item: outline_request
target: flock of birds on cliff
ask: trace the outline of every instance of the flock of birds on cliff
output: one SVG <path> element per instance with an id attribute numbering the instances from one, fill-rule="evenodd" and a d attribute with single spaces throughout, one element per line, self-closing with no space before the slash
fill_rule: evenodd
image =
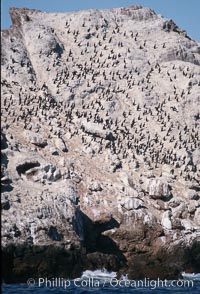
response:
<path id="1" fill-rule="evenodd" d="M 81 138 L 82 145 L 87 148 L 94 145 L 99 146 L 98 151 L 99 155 L 109 149 L 112 154 L 117 156 L 121 163 L 117 168 L 121 168 L 124 162 L 131 164 L 137 163 L 138 167 L 141 163 L 137 158 L 142 158 L 143 164 L 148 170 L 155 169 L 164 164 L 171 165 L 187 181 L 198 181 L 195 166 L 192 162 L 191 152 L 199 148 L 199 133 L 198 124 L 188 125 L 183 121 L 179 121 L 179 102 L 183 102 L 190 95 L 192 87 L 180 91 L 176 86 L 176 79 L 184 77 L 190 80 L 196 77 L 189 66 L 184 66 L 172 64 L 170 70 L 165 68 L 158 62 L 147 61 L 144 68 L 140 68 L 132 63 L 129 58 L 132 48 L 124 47 L 123 38 L 131 38 L 137 50 L 142 50 L 150 45 L 155 52 L 159 48 L 167 48 L 167 43 L 157 44 L 148 44 L 148 40 L 140 39 L 139 33 L 133 30 L 123 32 L 118 24 L 107 33 L 109 25 L 105 18 L 103 25 L 94 27 L 97 32 L 93 33 L 89 23 L 83 22 L 82 27 L 84 34 L 70 28 L 70 20 L 66 21 L 63 30 L 66 35 L 70 36 L 70 41 L 80 52 L 79 56 L 70 47 L 68 51 L 58 44 L 44 57 L 50 60 L 48 67 L 43 70 L 52 74 L 52 82 L 56 88 L 55 96 L 45 81 L 40 87 L 34 78 L 30 83 L 28 91 L 14 79 L 10 84 L 6 79 L 2 79 L 2 86 L 9 94 L 3 96 L 2 115 L 3 122 L 19 128 L 43 134 L 50 139 L 54 136 L 63 137 L 65 133 L 70 133 L 71 139 L 76 136 Z M 94 135 L 89 135 L 76 123 L 82 119 L 101 126 L 103 130 L 110 130 L 113 136 L 109 141 Z M 156 87 L 152 77 L 155 73 L 171 84 L 172 93 L 159 96 L 156 91 Z M 16 60 L 12 56 L 12 68 L 9 69 L 14 76 L 16 75 L 15 68 Z M 140 100 L 136 95 L 130 93 L 135 89 L 147 99 Z M 77 97 L 77 90 L 83 86 L 82 97 Z M 68 100 L 64 97 L 66 87 L 69 93 Z M 151 105 L 152 97 L 157 97 L 157 102 Z M 14 56 L 18 54 L 17 49 L 11 48 Z M 38 59 L 43 58 L 44 54 L 41 49 Z M 113 45 L 113 40 L 118 38 L 117 46 Z M 42 41 L 43 36 L 41 32 L 37 38 Z M 67 56 L 65 61 L 63 55 Z M 23 61 L 20 66 L 24 66 Z M 14 87 L 16 92 L 12 92 Z"/>

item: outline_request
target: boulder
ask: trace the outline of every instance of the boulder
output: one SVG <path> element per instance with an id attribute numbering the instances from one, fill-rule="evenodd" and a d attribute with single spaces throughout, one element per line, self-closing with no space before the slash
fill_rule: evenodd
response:
<path id="1" fill-rule="evenodd" d="M 147 188 L 147 192 L 148 192 L 150 197 L 154 199 L 162 199 L 166 201 L 170 200 L 171 196 L 170 187 L 162 178 L 151 178 L 153 179 L 149 179 Z"/>
<path id="2" fill-rule="evenodd" d="M 128 210 L 139 209 L 143 207 L 143 201 L 137 198 L 131 197 L 124 197 L 126 198 L 122 198 L 121 203 L 122 207 L 123 207 Z"/>
<path id="3" fill-rule="evenodd" d="M 47 144 L 47 139 L 42 135 L 38 133 L 36 133 L 29 131 L 25 131 L 25 134 L 28 139 L 30 142 L 32 144 L 38 147 L 44 148 Z"/>
<path id="4" fill-rule="evenodd" d="M 99 185 L 101 184 L 96 181 L 95 181 L 89 186 L 89 190 L 91 191 L 98 192 L 96 191 L 101 191 L 102 189 L 101 185 Z"/>
<path id="5" fill-rule="evenodd" d="M 115 138 L 112 133 L 112 132 L 105 130 L 104 130 L 100 124 L 93 123 L 89 123 L 85 121 L 82 121 L 81 125 L 82 129 L 84 132 L 95 136 L 95 137 L 99 137 L 104 139 L 107 140 L 111 141 L 115 140 Z"/>
<path id="6" fill-rule="evenodd" d="M 191 200 L 199 200 L 200 197 L 198 192 L 194 191 L 196 190 L 189 189 L 187 194 L 190 201 Z"/>
<path id="7" fill-rule="evenodd" d="M 181 223 L 185 230 L 190 231 L 192 231 L 194 229 L 194 225 L 193 225 L 192 221 L 191 221 L 187 219 L 183 219 L 182 221 L 181 219 Z"/>
<path id="8" fill-rule="evenodd" d="M 65 141 L 61 138 L 56 138 L 55 141 L 55 145 L 58 150 L 63 152 L 67 152 L 68 151 Z"/>
<path id="9" fill-rule="evenodd" d="M 172 214 L 170 210 L 166 211 L 165 211 L 162 216 L 161 225 L 166 229 L 171 230 L 172 228 L 172 222 L 171 220 Z"/>

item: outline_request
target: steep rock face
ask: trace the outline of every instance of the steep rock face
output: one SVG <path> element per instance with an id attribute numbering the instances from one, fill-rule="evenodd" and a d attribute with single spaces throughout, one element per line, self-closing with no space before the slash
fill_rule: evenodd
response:
<path id="1" fill-rule="evenodd" d="M 193 40 L 172 21 L 163 18 L 150 9 L 135 5 L 130 7 L 107 10 L 93 10 L 64 13 L 46 13 L 35 10 L 12 8 L 10 12 L 13 24 L 10 29 L 2 32 L 2 222 L 2 238 L 4 265 L 4 278 L 8 281 L 23 281 L 27 278 L 43 274 L 77 276 L 84 269 L 105 267 L 136 278 L 147 277 L 173 278 L 178 276 L 181 270 L 200 271 L 199 249 L 200 221 L 199 183 L 200 173 L 199 139 L 200 63 L 200 44 Z"/>

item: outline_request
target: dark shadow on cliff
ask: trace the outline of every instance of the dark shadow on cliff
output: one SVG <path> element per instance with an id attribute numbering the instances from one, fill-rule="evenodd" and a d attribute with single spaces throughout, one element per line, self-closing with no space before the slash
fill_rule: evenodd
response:
<path id="1" fill-rule="evenodd" d="M 76 213 L 76 217 L 74 220 L 74 228 L 76 232 L 80 237 L 82 246 L 86 249 L 86 253 L 101 253 L 109 255 L 115 255 L 119 261 L 124 264 L 126 260 L 123 254 L 115 242 L 108 236 L 103 235 L 102 233 L 110 229 L 119 228 L 119 223 L 112 217 L 108 219 L 103 219 L 103 218 L 98 221 L 94 222 L 81 210 L 77 209 Z"/>
<path id="2" fill-rule="evenodd" d="M 11 192 L 13 189 L 12 184 L 11 186 L 12 181 L 8 179 L 9 180 L 1 180 L 1 193 L 7 192 Z"/>
<path id="3" fill-rule="evenodd" d="M 192 246 L 190 250 L 189 247 L 186 251 L 186 261 L 184 267 L 184 271 L 199 273 L 200 271 L 200 242 L 197 240 Z"/>

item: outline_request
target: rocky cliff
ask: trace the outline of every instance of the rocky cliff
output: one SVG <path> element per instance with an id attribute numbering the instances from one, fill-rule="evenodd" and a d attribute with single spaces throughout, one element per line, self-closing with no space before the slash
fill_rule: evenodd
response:
<path id="1" fill-rule="evenodd" d="M 200 44 L 192 39 L 172 21 L 156 14 L 152 9 L 135 6 L 105 10 L 92 10 L 63 13 L 47 13 L 35 10 L 11 8 L 10 12 L 13 24 L 8 30 L 2 31 L 2 125 L 2 240 L 4 280 L 9 281 L 24 281 L 29 277 L 59 275 L 77 277 L 83 269 L 105 268 L 128 274 L 130 278 L 155 277 L 166 278 L 179 277 L 181 270 L 200 272 L 200 162 L 199 139 L 200 105 Z"/>

